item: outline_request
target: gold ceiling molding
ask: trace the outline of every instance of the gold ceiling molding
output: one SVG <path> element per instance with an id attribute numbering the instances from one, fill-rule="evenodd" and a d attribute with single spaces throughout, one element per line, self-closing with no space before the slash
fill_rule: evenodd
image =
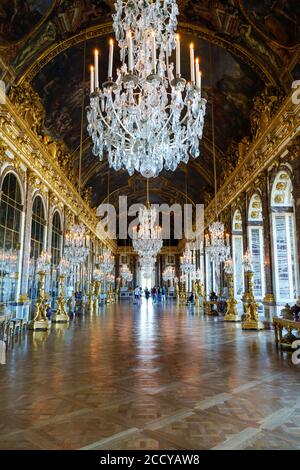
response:
<path id="1" fill-rule="evenodd" d="M 289 150 L 289 146 L 300 133 L 300 104 L 295 105 L 292 101 L 293 90 L 285 99 L 274 116 L 268 124 L 251 144 L 245 157 L 238 165 L 219 190 L 217 196 L 217 210 L 219 214 L 227 207 L 233 203 L 241 193 L 249 188 L 254 180 L 258 178 L 262 171 L 267 169 L 277 162 L 278 166 L 285 158 L 285 161 L 291 161 L 296 158 L 300 158 L 300 155 L 293 151 Z M 215 198 L 208 206 L 205 211 L 205 224 L 208 225 L 215 219 Z"/>
<path id="2" fill-rule="evenodd" d="M 49 190 L 69 209 L 73 212 L 93 235 L 97 237 L 97 230 L 98 219 L 95 213 L 84 201 L 57 162 L 52 159 L 51 155 L 38 137 L 32 130 L 29 125 L 21 116 L 9 99 L 8 97 L 5 104 L 0 107 L 0 137 L 1 147 L 6 149 L 6 157 L 8 152 L 14 156 L 15 161 L 24 164 L 26 168 L 30 169 L 30 174 L 34 175 L 34 178 L 40 180 L 43 185 Z M 110 239 L 103 242 L 108 245 L 113 251 L 116 251 L 116 243 Z"/>
<path id="3" fill-rule="evenodd" d="M 90 39 L 104 36 L 108 34 L 113 34 L 112 22 L 107 22 L 100 25 L 90 27 L 70 37 L 52 45 L 43 52 L 23 73 L 18 80 L 17 85 L 27 81 L 31 82 L 38 73 L 52 60 L 59 54 L 69 48 Z M 230 41 L 201 26 L 185 22 L 178 22 L 178 30 L 183 33 L 188 34 L 195 35 L 200 38 L 219 46 L 229 51 L 240 58 L 252 68 L 262 79 L 266 83 L 276 84 L 272 71 L 268 70 L 265 64 L 263 63 L 241 46 Z"/>

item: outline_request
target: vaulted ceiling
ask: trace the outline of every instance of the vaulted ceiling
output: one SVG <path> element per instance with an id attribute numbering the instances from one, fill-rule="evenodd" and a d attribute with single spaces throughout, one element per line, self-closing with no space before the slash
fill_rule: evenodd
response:
<path id="1" fill-rule="evenodd" d="M 179 30 L 182 35 L 183 76 L 189 77 L 188 48 L 189 41 L 193 40 L 197 52 L 201 57 L 204 93 L 208 100 L 208 105 L 204 136 L 201 145 L 201 157 L 179 167 L 175 173 L 163 172 L 160 177 L 151 183 L 154 202 L 171 202 L 184 200 L 187 180 L 188 197 L 195 202 L 208 202 L 213 193 L 213 183 L 211 103 L 213 97 L 215 110 L 216 150 L 218 170 L 226 163 L 224 157 L 232 143 L 251 133 L 249 118 L 252 109 L 253 97 L 261 91 L 266 84 L 280 85 L 284 89 L 288 90 L 293 79 L 298 78 L 299 70 L 299 28 L 300 4 L 298 0 L 180 0 L 179 5 L 180 15 Z M 82 94 L 84 90 L 84 106 L 88 105 L 89 76 L 88 67 L 92 60 L 92 51 L 97 46 L 101 52 L 100 81 L 106 80 L 108 39 L 112 34 L 111 15 L 114 9 L 114 0 L 40 0 L 10 1 L 2 0 L 0 6 L 0 75 L 11 84 L 29 80 L 40 96 L 46 109 L 45 125 L 48 133 L 64 141 L 73 155 L 74 165 L 78 172 L 80 129 L 84 125 L 84 147 L 82 165 L 82 180 L 84 187 L 92 187 L 92 202 L 96 206 L 107 197 L 108 167 L 106 161 L 100 162 L 92 155 L 91 144 L 86 132 L 86 121 L 82 119 Z M 125 171 L 117 172 L 109 171 L 109 188 L 113 198 L 125 193 L 132 202 L 145 199 L 145 186 L 138 175 L 129 178 Z"/>

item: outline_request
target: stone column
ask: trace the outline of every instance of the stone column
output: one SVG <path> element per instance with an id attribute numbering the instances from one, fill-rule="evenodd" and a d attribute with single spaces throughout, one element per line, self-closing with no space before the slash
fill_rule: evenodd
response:
<path id="1" fill-rule="evenodd" d="M 265 171 L 262 177 L 261 184 L 262 207 L 263 225 L 264 251 L 265 282 L 265 292 L 264 303 L 271 304 L 275 303 L 274 289 L 273 268 L 272 248 L 271 243 L 272 230 L 271 223 L 271 216 L 269 179 L 267 170 Z"/>

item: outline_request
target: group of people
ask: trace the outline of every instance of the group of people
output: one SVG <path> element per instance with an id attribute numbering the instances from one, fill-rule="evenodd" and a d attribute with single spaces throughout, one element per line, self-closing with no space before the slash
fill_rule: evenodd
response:
<path id="1" fill-rule="evenodd" d="M 153 303 L 160 302 L 164 303 L 166 300 L 166 291 L 165 287 L 159 287 L 153 286 L 150 291 L 147 287 L 144 290 L 144 294 L 147 301 L 148 301 L 151 296 Z M 142 298 L 143 292 L 142 288 L 137 286 L 134 291 L 134 297 L 136 301 Z"/>

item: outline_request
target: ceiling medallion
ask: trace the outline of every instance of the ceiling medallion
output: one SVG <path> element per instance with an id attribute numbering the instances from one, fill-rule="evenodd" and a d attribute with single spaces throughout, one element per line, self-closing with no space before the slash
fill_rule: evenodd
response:
<path id="1" fill-rule="evenodd" d="M 201 76 L 199 59 L 195 59 L 194 45 L 190 44 L 190 79 L 188 83 L 181 75 L 180 37 L 176 35 L 178 8 L 176 0 L 155 0 L 133 1 L 117 0 L 115 4 L 116 12 L 113 16 L 113 23 L 115 34 L 120 50 L 121 67 L 113 73 L 114 41 L 110 41 L 109 51 L 108 80 L 100 88 L 99 81 L 99 51 L 95 50 L 95 62 L 91 69 L 90 106 L 87 113 L 89 134 L 93 142 L 93 154 L 101 159 L 107 150 L 109 165 L 116 170 L 126 169 L 131 176 L 136 170 L 145 177 L 156 177 L 163 169 L 175 171 L 180 162 L 188 163 L 189 155 L 196 158 L 200 155 L 199 142 L 203 134 L 206 101 L 201 95 Z M 176 49 L 176 65 L 169 61 L 173 50 Z"/>

